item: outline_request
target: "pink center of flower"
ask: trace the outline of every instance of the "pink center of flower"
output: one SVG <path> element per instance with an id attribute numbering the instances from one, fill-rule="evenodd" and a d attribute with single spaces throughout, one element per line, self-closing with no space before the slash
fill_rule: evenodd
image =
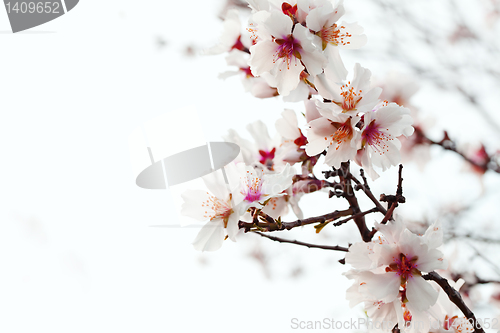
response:
<path id="1" fill-rule="evenodd" d="M 394 259 L 394 262 L 386 268 L 386 272 L 394 272 L 401 277 L 401 286 L 404 287 L 408 279 L 416 275 L 417 276 L 421 274 L 417 268 L 417 264 L 418 256 L 411 257 L 407 257 L 404 253 L 400 253 L 399 257 Z"/>
<path id="2" fill-rule="evenodd" d="M 251 177 L 245 177 L 245 189 L 241 192 L 244 196 L 245 194 L 244 200 L 248 202 L 252 202 L 259 201 L 262 197 L 263 196 L 262 189 L 262 181 L 260 178 L 256 177 L 255 178 Z"/>
<path id="3" fill-rule="evenodd" d="M 275 62 L 279 59 L 284 58 L 287 64 L 287 69 L 290 69 L 290 65 L 293 59 L 301 59 L 300 51 L 302 48 L 299 42 L 294 39 L 292 35 L 288 35 L 282 39 L 275 39 L 275 43 L 279 45 L 275 54 L 273 62 Z"/>
<path id="4" fill-rule="evenodd" d="M 388 152 L 389 148 L 387 141 L 392 141 L 393 139 L 391 135 L 387 133 L 382 131 L 380 126 L 376 122 L 377 121 L 373 120 L 366 127 L 362 133 L 362 146 L 368 145 L 372 147 L 375 151 L 382 155 L 387 152 Z"/>
<path id="5" fill-rule="evenodd" d="M 348 82 L 348 83 L 341 86 L 341 92 L 340 94 L 343 98 L 342 106 L 343 110 L 344 113 L 353 110 L 355 110 L 356 104 L 362 99 L 361 94 L 362 94 L 362 90 L 360 90 L 356 92 L 353 87 L 350 86 L 350 82 Z"/>
<path id="6" fill-rule="evenodd" d="M 351 41 L 346 41 L 344 40 L 353 36 L 345 30 L 345 26 L 338 27 L 336 23 L 329 27 L 323 27 L 319 33 L 322 40 L 327 43 L 330 43 L 336 46 L 340 44 L 341 45 L 349 45 Z"/>
<path id="7" fill-rule="evenodd" d="M 259 162 L 264 165 L 270 170 L 273 170 L 273 166 L 274 162 L 273 160 L 275 156 L 276 148 L 274 148 L 270 151 L 259 150 L 260 158 Z"/>

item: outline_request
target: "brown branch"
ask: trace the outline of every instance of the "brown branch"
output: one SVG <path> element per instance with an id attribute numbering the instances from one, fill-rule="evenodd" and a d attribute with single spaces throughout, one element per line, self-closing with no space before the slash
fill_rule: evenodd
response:
<path id="1" fill-rule="evenodd" d="M 262 231 L 266 231 L 270 232 L 273 231 L 290 230 L 296 227 L 317 223 L 324 223 L 333 221 L 339 218 L 344 216 L 348 216 L 352 214 L 352 209 L 346 209 L 348 210 L 334 211 L 334 212 L 319 216 L 305 219 L 299 219 L 295 221 L 289 222 L 282 222 L 273 218 L 266 214 L 261 212 L 260 216 L 264 216 L 267 222 L 259 221 L 255 222 L 251 222 L 239 221 L 238 225 L 240 229 L 244 229 L 245 232 L 251 231 L 252 228 L 262 229 Z"/>
<path id="2" fill-rule="evenodd" d="M 328 250 L 340 251 L 344 252 L 348 252 L 348 248 L 346 247 L 336 246 L 320 245 L 303 242 L 295 240 L 289 240 L 269 235 L 259 232 L 253 232 L 261 236 L 277 242 L 294 244 L 296 245 L 305 246 L 309 248 L 316 248 Z"/>
<path id="3" fill-rule="evenodd" d="M 481 326 L 477 320 L 474 314 L 467 306 L 463 300 L 460 293 L 455 289 L 451 287 L 447 280 L 435 272 L 429 272 L 428 274 L 421 276 L 426 280 L 431 280 L 437 283 L 443 290 L 448 296 L 451 302 L 454 303 L 467 318 L 474 328 L 474 332 L 479 333 L 485 333 Z"/>
<path id="4" fill-rule="evenodd" d="M 350 166 L 349 162 L 343 162 L 338 174 L 340 181 L 344 186 L 344 198 L 348 201 L 354 215 L 356 215 L 361 212 L 358 201 L 356 197 L 352 186 L 351 179 Z M 367 228 L 364 215 L 357 217 L 353 219 L 357 226 L 363 240 L 363 241 L 367 242 L 371 240 L 370 233 L 371 235 L 371 231 Z"/>
<path id="5" fill-rule="evenodd" d="M 456 147 L 456 143 L 450 139 L 446 131 L 445 130 L 444 137 L 441 141 L 435 141 L 429 138 L 419 129 L 418 130 L 417 135 L 421 136 L 424 142 L 426 142 L 432 145 L 436 145 L 441 147 L 446 150 L 452 151 L 460 156 L 466 161 L 472 165 L 477 167 L 485 171 L 490 170 L 500 174 L 500 165 L 492 160 L 492 157 L 488 155 L 484 163 L 479 163 L 473 160 L 460 151 Z"/>

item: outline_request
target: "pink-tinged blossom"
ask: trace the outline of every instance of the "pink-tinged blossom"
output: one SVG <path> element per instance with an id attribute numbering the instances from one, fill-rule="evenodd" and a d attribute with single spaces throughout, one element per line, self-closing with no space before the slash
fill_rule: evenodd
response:
<path id="1" fill-rule="evenodd" d="M 340 18 L 345 12 L 343 5 L 343 1 L 339 1 L 334 7 L 331 2 L 325 2 L 322 6 L 314 8 L 309 12 L 306 20 L 308 28 L 314 32 L 323 50 L 329 47 L 337 47 L 349 49 L 354 49 L 359 48 L 365 45 L 367 41 L 367 36 L 362 34 L 363 28 L 355 23 L 338 22 Z"/>
<path id="2" fill-rule="evenodd" d="M 269 73 L 276 78 L 276 86 L 280 95 L 285 96 L 297 87 L 300 81 L 300 76 L 303 70 L 307 69 L 308 73 L 312 75 L 316 75 L 322 72 L 324 64 L 326 60 L 313 45 L 311 39 L 311 35 L 308 29 L 298 23 L 294 25 L 290 17 L 281 12 L 273 11 L 270 15 L 261 22 L 257 28 L 258 40 L 250 49 L 251 56 L 249 62 L 253 76 L 259 76 L 265 73 Z M 259 26 L 263 25 L 264 29 Z"/>
<path id="3" fill-rule="evenodd" d="M 359 63 L 356 63 L 352 80 L 341 83 L 335 81 L 339 78 L 328 76 L 328 73 L 317 75 L 314 83 L 320 95 L 325 98 L 332 101 L 332 111 L 339 113 L 346 113 L 352 115 L 357 115 L 360 113 L 371 111 L 375 105 L 379 102 L 379 97 L 382 90 L 378 87 L 370 88 L 370 81 L 371 73 L 368 69 L 361 67 Z"/>
<path id="4" fill-rule="evenodd" d="M 219 78 L 224 79 L 234 76 L 240 76 L 243 85 L 246 91 L 250 92 L 254 96 L 258 98 L 270 98 L 278 95 L 277 88 L 271 87 L 264 76 L 260 77 L 254 77 L 251 72 L 250 68 L 248 65 L 248 60 L 250 56 L 249 53 L 234 49 L 227 54 L 226 61 L 227 65 L 236 67 L 236 70 L 228 71 L 219 74 Z"/>
<path id="5" fill-rule="evenodd" d="M 230 239 L 234 241 L 238 230 L 238 222 L 240 218 L 237 207 L 233 205 L 232 196 L 229 191 L 220 170 L 202 178 L 208 191 L 202 190 L 187 190 L 181 195 L 184 201 L 182 207 L 181 214 L 206 223 L 201 229 L 193 243 L 195 249 L 201 251 L 214 251 L 220 248 L 226 236 Z"/>
<path id="6" fill-rule="evenodd" d="M 257 121 L 246 126 L 254 141 L 252 142 L 243 138 L 234 130 L 230 130 L 228 135 L 224 136 L 225 141 L 236 143 L 240 146 L 241 152 L 241 157 L 238 161 L 243 161 L 245 164 L 253 166 L 256 168 L 265 169 L 271 171 L 281 171 L 287 163 L 293 164 L 299 161 L 299 157 L 297 152 L 291 150 L 296 146 L 283 145 L 284 138 L 278 133 L 271 138 L 266 125 L 261 121 Z"/>
<path id="7" fill-rule="evenodd" d="M 263 208 L 263 204 L 268 200 L 285 195 L 285 191 L 292 185 L 292 179 L 295 174 L 295 170 L 288 164 L 279 172 L 268 172 L 260 169 L 256 169 L 250 166 L 241 163 L 236 166 L 236 172 L 231 179 L 238 177 L 237 184 L 231 184 L 231 188 L 239 188 L 239 193 L 234 193 L 234 199 L 236 203 L 240 203 L 238 207 L 238 212 L 242 215 L 251 207 Z"/>
<path id="8" fill-rule="evenodd" d="M 318 112 L 323 116 L 310 121 L 308 124 L 310 128 L 307 133 L 307 138 L 308 142 L 306 148 L 307 155 L 312 156 L 320 154 L 327 148 L 327 153 L 325 159 L 327 165 L 339 168 L 341 163 L 355 158 L 359 139 L 359 132 L 355 128 L 360 118 L 356 116 L 352 116 L 344 113 L 335 113 L 331 108 L 325 107 L 321 107 Z"/>
<path id="9" fill-rule="evenodd" d="M 250 37 L 251 36 L 241 34 L 242 27 L 241 22 L 239 16 L 238 10 L 232 9 L 227 12 L 224 22 L 223 27 L 223 32 L 219 40 L 218 44 L 205 51 L 206 54 L 213 55 L 225 53 L 230 51 L 234 49 L 239 50 L 248 50 L 252 43 Z"/>
<path id="10" fill-rule="evenodd" d="M 394 103 L 379 107 L 374 111 L 364 113 L 363 120 L 364 125 L 361 134 L 361 149 L 358 153 L 357 162 L 365 169 L 373 180 L 379 177 L 373 166 L 380 168 L 384 171 L 400 162 L 401 158 L 400 152 L 401 144 L 397 137 L 403 135 L 407 137 L 413 134 L 414 130 L 412 126 L 413 121 L 410 115 L 410 110 Z"/>
<path id="11" fill-rule="evenodd" d="M 283 137 L 280 147 L 281 153 L 281 159 L 285 162 L 293 164 L 302 161 L 305 157 L 305 146 L 307 143 L 307 138 L 303 135 L 302 131 L 299 127 L 297 118 L 295 112 L 288 109 L 282 112 L 282 117 L 277 120 L 275 124 L 277 132 Z"/>
<path id="12" fill-rule="evenodd" d="M 423 236 L 419 236 L 409 231 L 401 222 L 396 219 L 384 225 L 376 223 L 375 227 L 380 233 L 378 238 L 369 243 L 361 242 L 353 244 L 346 255 L 346 263 L 351 265 L 353 269 L 346 273 L 347 277 L 355 281 L 347 293 L 347 297 L 350 301 L 350 305 L 353 306 L 361 302 L 365 302 L 365 307 L 370 308 L 371 316 L 376 318 L 385 317 L 391 319 L 397 317 L 399 327 L 406 327 L 411 320 L 418 321 L 428 319 L 427 313 L 436 302 L 438 297 L 438 292 L 426 281 L 422 277 L 422 272 L 429 272 L 438 269 L 445 269 L 447 265 L 442 253 L 436 248 L 442 245 L 443 234 L 439 223 L 432 224 Z"/>

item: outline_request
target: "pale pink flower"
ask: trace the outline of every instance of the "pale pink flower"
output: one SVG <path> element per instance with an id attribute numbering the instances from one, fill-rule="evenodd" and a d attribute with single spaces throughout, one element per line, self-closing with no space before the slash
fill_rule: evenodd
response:
<path id="1" fill-rule="evenodd" d="M 234 9 L 230 9 L 227 13 L 223 25 L 223 31 L 219 40 L 218 44 L 205 51 L 206 54 L 213 55 L 219 54 L 223 53 L 228 52 L 234 49 L 239 50 L 244 50 L 249 48 L 252 44 L 250 36 L 241 33 L 242 27 L 241 22 L 239 18 L 239 14 L 238 10 Z"/>
<path id="2" fill-rule="evenodd" d="M 280 159 L 286 162 L 293 164 L 304 160 L 305 156 L 305 145 L 307 144 L 307 140 L 299 127 L 297 118 L 295 112 L 289 109 L 282 112 L 282 117 L 277 120 L 275 124 L 276 129 L 283 139 L 280 145 Z"/>
<path id="3" fill-rule="evenodd" d="M 226 79 L 230 77 L 239 75 L 242 79 L 242 83 L 246 91 L 250 92 L 254 96 L 258 98 L 267 98 L 274 97 L 278 95 L 277 89 L 270 86 L 266 79 L 270 79 L 264 75 L 260 77 L 254 77 L 251 72 L 248 61 L 250 54 L 233 48 L 226 57 L 226 62 L 229 66 L 233 66 L 237 67 L 237 70 L 227 71 L 219 74 L 219 78 Z"/>
<path id="4" fill-rule="evenodd" d="M 238 222 L 241 216 L 232 201 L 232 196 L 219 170 L 202 178 L 208 190 L 187 190 L 181 195 L 184 201 L 182 207 L 181 214 L 206 223 L 201 229 L 193 243 L 195 249 L 201 251 L 214 251 L 220 248 L 226 236 L 234 241 L 238 230 Z"/>
<path id="5" fill-rule="evenodd" d="M 379 107 L 374 111 L 368 112 L 364 114 L 363 119 L 364 124 L 361 134 L 361 150 L 358 152 L 357 161 L 367 172 L 373 180 L 379 177 L 373 166 L 380 168 L 384 171 L 400 162 L 401 158 L 400 152 L 401 144 L 397 137 L 403 135 L 407 137 L 413 134 L 414 130 L 412 126 L 413 121 L 410 115 L 410 110 L 394 103 Z"/>
<path id="6" fill-rule="evenodd" d="M 300 76 L 303 70 L 307 69 L 308 73 L 312 75 L 319 74 L 323 69 L 323 65 L 326 60 L 314 46 L 311 40 L 311 35 L 308 29 L 298 23 L 294 25 L 292 19 L 281 12 L 273 11 L 257 28 L 259 38 L 256 43 L 250 49 L 251 56 L 249 62 L 250 67 L 253 75 L 259 76 L 265 73 L 269 73 L 276 78 L 276 84 L 279 94 L 285 96 L 297 87 L 300 81 Z M 261 24 L 265 29 L 260 28 Z"/>
<path id="7" fill-rule="evenodd" d="M 340 168 L 341 163 L 355 158 L 359 139 L 359 132 L 355 129 L 360 117 L 342 113 L 337 113 L 328 107 L 323 107 L 318 110 L 322 117 L 311 120 L 308 124 L 310 128 L 307 133 L 307 138 L 308 142 L 306 148 L 307 155 L 312 156 L 320 154 L 327 148 L 327 153 L 325 159 L 325 163 L 336 168 Z"/>
<path id="8" fill-rule="evenodd" d="M 308 28 L 314 32 L 318 40 L 317 42 L 322 48 L 324 50 L 329 47 L 337 47 L 349 49 L 354 49 L 359 48 L 365 45 L 367 41 L 366 35 L 362 35 L 363 29 L 362 27 L 355 23 L 338 22 L 340 18 L 345 12 L 343 5 L 343 1 L 339 1 L 335 6 L 330 2 L 325 2 L 322 6 L 314 8 L 309 12 L 306 20 Z"/>
<path id="9" fill-rule="evenodd" d="M 373 312 L 371 316 L 379 316 L 391 318 L 397 317 L 399 327 L 405 327 L 408 321 L 413 319 L 426 320 L 427 316 L 426 312 L 437 302 L 438 292 L 426 281 L 422 277 L 422 273 L 446 268 L 446 262 L 443 258 L 443 254 L 437 249 L 442 243 L 442 230 L 438 222 L 430 226 L 423 236 L 418 236 L 410 231 L 397 219 L 384 225 L 376 223 L 376 228 L 380 233 L 378 238 L 368 243 L 360 242 L 352 245 L 346 256 L 346 263 L 351 264 L 354 269 L 346 273 L 347 278 L 356 280 L 346 294 L 352 306 L 360 302 L 367 302 Z M 394 308 L 394 312 L 387 306 L 391 304 Z M 378 311 L 383 311 L 383 313 L 374 313 Z"/>
<path id="10" fill-rule="evenodd" d="M 361 67 L 359 63 L 355 63 L 353 78 L 349 81 L 341 83 L 338 82 L 338 77 L 329 76 L 328 73 L 317 75 L 314 83 L 320 95 L 325 98 L 332 101 L 331 107 L 334 112 L 341 113 L 346 113 L 350 115 L 357 115 L 360 113 L 371 111 L 375 105 L 379 102 L 379 97 L 382 90 L 378 87 L 370 88 L 370 81 L 371 73 L 368 69 Z"/>
<path id="11" fill-rule="evenodd" d="M 231 188 L 238 188 L 239 192 L 233 192 L 235 202 L 238 203 L 238 210 L 241 216 L 251 207 L 262 208 L 266 201 L 276 197 L 286 195 L 285 191 L 292 185 L 292 179 L 295 174 L 295 170 L 288 164 L 278 173 L 267 172 L 263 170 L 254 168 L 250 166 L 241 163 L 236 166 L 236 172 L 230 179 L 239 178 L 236 185 L 231 184 Z"/>

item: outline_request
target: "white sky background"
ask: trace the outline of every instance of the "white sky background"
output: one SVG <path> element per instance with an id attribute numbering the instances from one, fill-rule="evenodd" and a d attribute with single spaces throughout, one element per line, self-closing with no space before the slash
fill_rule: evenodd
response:
<path id="1" fill-rule="evenodd" d="M 278 100 L 258 100 L 243 91 L 237 80 L 220 81 L 216 75 L 225 69 L 223 56 L 184 58 L 183 49 L 188 45 L 209 46 L 217 40 L 222 25 L 218 19 L 219 1 L 82 1 L 70 13 L 54 21 L 20 34 L 1 33 L 0 122 L 1 161 L 0 196 L 0 332 L 189 332 L 215 330 L 221 332 L 290 331 L 290 319 L 296 317 L 302 320 L 343 319 L 362 317 L 361 310 L 346 311 L 345 290 L 351 283 L 339 273 L 347 269 L 336 262 L 342 254 L 268 242 L 249 235 L 236 244 L 227 241 L 219 252 L 199 254 L 190 245 L 198 229 L 152 228 L 149 225 L 176 224 L 177 217 L 167 191 L 144 190 L 137 187 L 130 165 L 128 136 L 139 124 L 170 111 L 196 104 L 208 140 L 216 140 L 231 127 L 243 131 L 247 123 L 261 118 L 271 127 L 285 106 Z M 415 216 L 437 216 L 429 209 L 438 207 L 441 183 L 447 192 L 444 202 L 462 200 L 464 192 L 475 198 L 481 191 L 476 177 L 464 173 L 460 158 L 447 154 L 430 165 L 422 175 L 413 164 L 405 167 L 405 191 L 408 203 L 401 209 Z M 437 124 L 444 124 L 463 140 L 487 140 L 498 147 L 498 136 L 458 102 L 424 85 L 414 101 L 429 113 L 439 111 Z M 369 40 L 377 40 L 377 32 L 387 23 L 370 19 L 370 11 L 363 1 L 348 1 L 349 17 L 363 25 Z M 348 225 L 334 233 L 315 236 L 311 228 L 293 233 L 294 238 L 343 245 L 357 240 L 355 227 Z M 477 223 L 493 223 L 500 181 L 498 175 L 487 175 L 484 182 L 488 199 Z M 339 208 L 318 193 L 303 201 L 306 215 L 324 213 Z M 393 167 L 374 185 L 375 193 L 394 192 L 397 172 Z M 253 248 L 266 252 L 270 279 L 262 265 L 248 255 Z M 386 70 L 375 61 L 364 60 L 363 65 L 382 77 Z M 0 10 L 0 32 L 10 29 L 5 11 Z M 347 68 L 351 69 L 357 59 L 354 50 L 344 56 Z M 155 41 L 160 36 L 166 40 L 167 47 L 160 49 Z M 498 95 L 491 93 L 486 101 L 492 105 L 498 102 Z M 291 277 L 293 270 L 302 272 L 298 278 Z M 376 42 L 369 42 L 369 50 L 376 50 Z M 366 209 L 371 207 L 367 201 L 359 199 Z M 446 174 L 441 173 L 442 167 L 449 165 Z M 367 219 L 371 223 L 378 217 L 374 216 Z M 299 112 L 301 105 L 292 105 Z"/>

